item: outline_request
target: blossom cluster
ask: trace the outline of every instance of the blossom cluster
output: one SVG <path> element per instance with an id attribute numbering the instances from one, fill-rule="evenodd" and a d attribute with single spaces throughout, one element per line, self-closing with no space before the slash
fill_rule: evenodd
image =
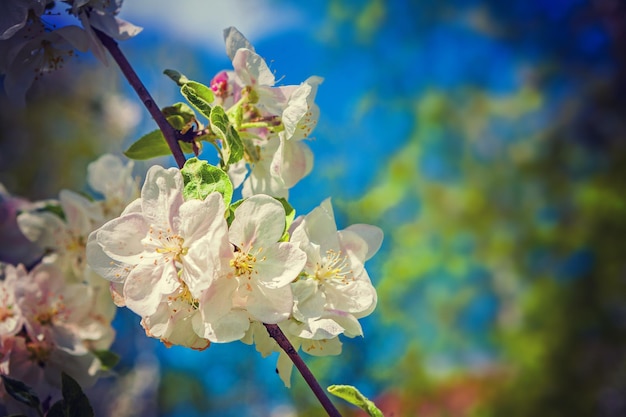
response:
<path id="1" fill-rule="evenodd" d="M 140 32 L 140 28 L 117 17 L 123 0 L 66 0 L 62 2 L 68 6 L 65 11 L 80 21 L 81 25 L 67 25 L 59 27 L 51 21 L 64 21 L 53 18 L 60 13 L 55 11 L 55 2 L 51 0 L 3 0 L 0 4 L 0 67 L 0 75 L 4 75 L 4 87 L 8 96 L 13 102 L 24 104 L 25 94 L 35 80 L 48 73 L 56 70 L 63 66 L 65 60 L 73 56 L 78 52 L 85 52 L 89 50 L 103 62 L 107 62 L 105 50 L 94 29 L 98 30 L 117 40 L 124 40 L 134 36 Z"/>
<path id="2" fill-rule="evenodd" d="M 108 154 L 88 166 L 88 185 L 103 198 L 95 199 L 64 189 L 58 199 L 23 205 L 16 221 L 20 231 L 42 256 L 29 256 L 29 265 L 2 265 L 0 288 L 0 373 L 30 384 L 41 398 L 53 398 L 62 370 L 87 387 L 103 372 L 102 352 L 107 352 L 115 335 L 110 323 L 117 307 L 126 307 L 136 313 L 146 334 L 167 344 L 205 350 L 212 343 L 242 342 L 254 345 L 263 356 L 280 351 L 277 368 L 284 383 L 290 386 L 291 362 L 268 333 L 264 325 L 278 325 L 294 347 L 313 355 L 333 355 L 341 353 L 340 335 L 351 337 L 363 335 L 359 319 L 371 313 L 377 304 L 377 295 L 364 265 L 380 248 L 383 236 L 379 228 L 361 223 L 338 230 L 329 198 L 306 215 L 295 218 L 295 211 L 287 200 L 289 190 L 313 170 L 313 155 L 306 142 L 316 125 L 320 111 L 314 101 L 322 79 L 313 75 L 299 85 L 277 86 L 273 72 L 247 39 L 233 27 L 225 30 L 226 52 L 234 68 L 218 72 L 206 87 L 179 74 L 174 76 L 188 102 L 210 121 L 206 129 L 189 106 L 179 104 L 163 110 L 183 146 L 198 154 L 203 141 L 210 142 L 219 151 L 219 168 L 192 158 L 180 169 L 151 166 L 140 189 L 131 175 L 133 165 Z M 0 74 L 4 74 L 6 94 L 20 102 L 35 78 L 57 68 L 68 54 L 89 49 L 106 62 L 98 31 L 118 40 L 135 35 L 140 29 L 116 17 L 122 0 L 68 0 L 69 10 L 83 25 L 49 29 L 41 18 L 54 2 L 47 0 L 9 0 L 0 5 Z M 148 135 L 132 145 L 145 156 L 146 142 L 153 146 L 156 135 Z M 232 203 L 233 191 L 241 186 L 241 199 Z"/>
<path id="3" fill-rule="evenodd" d="M 124 164 L 121 159 L 112 155 L 104 155 L 88 166 L 88 182 L 92 190 L 103 198 L 93 200 L 67 189 L 60 192 L 59 199 L 20 205 L 21 211 L 13 225 L 3 223 L 3 231 L 10 232 L 7 236 L 17 236 L 11 229 L 11 225 L 29 239 L 26 248 L 42 255 L 35 259 L 21 250 L 13 251 L 13 255 L 25 257 L 30 264 L 0 264 L 0 373 L 28 384 L 42 400 L 58 397 L 62 371 L 70 375 L 84 387 L 90 386 L 103 374 L 107 364 L 104 357 L 113 342 L 115 333 L 111 324 L 116 309 L 110 297 L 107 283 L 87 266 L 85 252 L 88 235 L 105 222 L 120 214 L 123 208 L 139 194 L 138 183 L 131 177 L 132 163 Z M 10 404 L 12 399 L 0 388 L 0 402 Z M 13 200 L 7 196 L 2 196 L 6 210 Z M 13 243 L 18 246 L 23 243 L 17 238 Z"/>
<path id="4" fill-rule="evenodd" d="M 274 77 L 267 65 L 242 34 L 232 27 L 225 31 L 226 50 L 233 63 L 234 71 L 221 71 L 211 81 L 210 88 L 213 92 L 210 118 L 215 129 L 235 131 L 219 143 L 223 152 L 230 151 L 241 141 L 243 151 L 239 158 L 224 157 L 221 165 L 229 177 L 217 175 L 215 166 L 204 176 L 193 170 L 202 166 L 195 158 L 181 169 L 153 166 L 148 172 L 139 199 L 128 205 L 122 214 L 92 233 L 87 244 L 87 260 L 92 269 L 111 282 L 111 291 L 117 306 L 126 306 L 141 317 L 141 324 L 148 335 L 159 339 L 168 345 L 181 345 L 201 350 L 213 343 L 240 341 L 254 344 L 263 355 L 282 350 L 269 336 L 263 324 L 278 324 L 295 347 L 314 355 L 338 354 L 341 350 L 340 333 L 350 337 L 363 335 L 358 319 L 370 314 L 377 302 L 376 292 L 363 264 L 379 250 L 383 232 L 377 227 L 359 224 L 338 231 L 330 201 L 326 200 L 309 214 L 294 219 L 294 211 L 287 201 L 288 190 L 311 170 L 313 161 L 310 150 L 304 141 L 315 126 L 319 112 L 314 100 L 321 77 L 311 77 L 298 86 L 274 86 Z M 287 386 L 290 382 L 291 364 L 282 352 L 278 364 L 279 374 Z M 231 204 L 232 189 L 240 186 L 243 199 Z M 220 106 L 228 122 L 220 122 L 214 117 Z M 210 191 L 202 193 L 188 191 L 204 187 Z"/>

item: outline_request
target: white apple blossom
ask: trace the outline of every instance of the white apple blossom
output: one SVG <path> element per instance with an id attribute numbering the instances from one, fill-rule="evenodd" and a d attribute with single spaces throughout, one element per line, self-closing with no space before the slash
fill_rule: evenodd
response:
<path id="1" fill-rule="evenodd" d="M 2 66 L 0 70 L 5 74 L 4 81 L 4 87 L 8 97 L 17 105 L 24 106 L 26 93 L 31 86 L 33 82 L 46 74 L 62 68 L 66 60 L 74 56 L 76 50 L 86 52 L 89 46 L 85 31 L 77 26 L 65 26 L 52 31 L 46 30 L 41 22 L 37 21 L 22 28 L 9 39 L 4 41 L 0 41 L 0 61 Z"/>
<path id="2" fill-rule="evenodd" d="M 21 263 L 27 265 L 32 265 L 38 261 L 43 255 L 42 249 L 24 236 L 19 227 L 17 221 L 17 216 L 20 211 L 26 211 L 32 208 L 33 204 L 22 198 L 10 195 L 0 182 L 0 235 L 2 238 L 0 241 L 0 262 L 5 262 L 15 265 Z"/>
<path id="3" fill-rule="evenodd" d="M 6 40 L 12 37 L 13 35 L 27 24 L 29 13 L 32 13 L 39 17 L 44 12 L 46 5 L 51 2 L 47 0 L 3 0 L 0 4 L 0 40 Z"/>
<path id="4" fill-rule="evenodd" d="M 79 18 L 85 31 L 90 43 L 90 48 L 96 57 L 105 64 L 108 62 L 105 49 L 100 40 L 92 28 L 94 28 L 117 40 L 126 40 L 139 34 L 143 29 L 117 17 L 121 8 L 123 0 L 75 0 L 68 2 L 72 4 L 71 12 Z"/>
<path id="5" fill-rule="evenodd" d="M 300 329 L 314 339 L 317 332 L 326 332 L 330 335 L 337 333 L 336 325 L 342 326 L 348 336 L 361 335 L 360 328 L 354 319 L 366 316 L 374 309 L 377 301 L 376 292 L 364 266 L 364 262 L 372 257 L 378 250 L 382 242 L 383 233 L 378 227 L 367 225 L 353 225 L 341 231 L 337 231 L 332 207 L 328 199 L 309 214 L 296 220 L 292 226 L 291 241 L 299 244 L 300 248 L 307 253 L 307 260 L 302 278 L 303 282 L 296 282 L 294 291 L 299 295 L 293 316 L 299 321 L 307 324 L 309 328 Z"/>
<path id="6" fill-rule="evenodd" d="M 110 281 L 123 284 L 123 296 L 125 305 L 143 317 L 155 314 L 161 302 L 174 295 L 188 290 L 193 298 L 197 298 L 202 290 L 212 284 L 206 275 L 201 275 L 193 248 L 210 240 L 215 229 L 219 228 L 224 220 L 224 207 L 221 195 L 217 193 L 210 194 L 204 201 L 197 200 L 183 201 L 183 179 L 179 170 L 174 168 L 167 169 L 154 165 L 148 172 L 141 193 L 141 198 L 130 204 L 121 216 L 108 222 L 90 235 L 87 251 L 88 262 L 94 271 Z"/>
<path id="7" fill-rule="evenodd" d="M 301 141 L 309 136 L 317 121 L 319 111 L 314 103 L 317 87 L 323 80 L 319 77 L 311 77 L 300 85 L 276 86 L 274 75 L 264 60 L 256 52 L 248 40 L 234 28 L 229 28 L 224 31 L 226 51 L 232 62 L 234 71 L 221 71 L 211 80 L 211 87 L 216 96 L 216 103 L 228 108 L 234 113 L 231 107 L 242 106 L 243 116 L 239 132 L 246 150 L 245 160 L 250 166 L 249 175 L 245 179 L 245 161 L 229 167 L 229 173 L 235 185 L 243 184 L 242 194 L 245 198 L 257 194 L 264 194 L 286 198 L 290 189 L 312 170 L 313 156 L 308 146 Z"/>
<path id="8" fill-rule="evenodd" d="M 15 287 L 18 282 L 24 280 L 27 275 L 26 269 L 22 266 L 15 267 L 11 265 L 4 265 L 0 264 L 0 296 L 0 339 L 17 334 L 21 330 L 24 323 L 24 318 L 15 296 Z"/>
<path id="9" fill-rule="evenodd" d="M 102 207 L 105 221 L 118 216 L 130 202 L 139 197 L 139 188 L 137 179 L 133 178 L 132 173 L 134 164 L 132 160 L 125 164 L 120 157 L 110 154 L 104 154 L 95 161 L 89 164 L 87 168 L 88 175 L 87 180 L 90 187 L 95 191 L 103 195 L 104 200 L 99 202 Z"/>
<path id="10" fill-rule="evenodd" d="M 102 214 L 101 207 L 96 203 L 74 192 L 67 190 L 62 190 L 59 194 L 59 202 L 64 218 L 53 212 L 43 209 L 34 209 L 23 212 L 17 218 L 18 224 L 23 234 L 30 240 L 49 253 L 55 253 L 55 261 L 61 268 L 65 274 L 72 274 L 75 281 L 83 281 L 85 277 L 85 246 L 88 237 L 95 227 L 102 222 Z M 43 201 L 40 205 L 46 204 Z"/>
<path id="11" fill-rule="evenodd" d="M 202 334 L 213 341 L 222 342 L 241 339 L 248 329 L 250 320 L 268 323 L 278 323 L 287 319 L 292 311 L 293 299 L 290 283 L 301 273 L 307 256 L 293 244 L 288 242 L 280 242 L 285 230 L 285 210 L 280 202 L 268 195 L 256 195 L 244 201 L 234 210 L 235 217 L 229 229 L 227 252 L 219 258 L 213 257 L 206 266 L 209 270 L 219 271 L 221 277 L 215 281 L 215 285 L 207 289 L 199 301 L 203 320 L 199 327 L 204 327 Z"/>
<path id="12" fill-rule="evenodd" d="M 0 310 L 5 318 L 0 322 L 0 372 L 31 386 L 42 401 L 59 394 L 61 371 L 71 374 L 84 388 L 92 385 L 101 373 L 101 361 L 94 355 L 93 350 L 105 350 L 109 348 L 113 339 L 113 330 L 109 321 L 93 320 L 93 315 L 97 310 L 87 284 L 78 283 L 68 284 L 62 273 L 54 264 L 42 262 L 29 272 L 22 266 L 4 265 L 4 279 L 0 284 Z"/>

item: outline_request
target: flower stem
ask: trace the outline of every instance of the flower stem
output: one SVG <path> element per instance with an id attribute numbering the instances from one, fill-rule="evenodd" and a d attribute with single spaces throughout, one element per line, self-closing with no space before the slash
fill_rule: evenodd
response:
<path id="1" fill-rule="evenodd" d="M 328 396 L 298 353 L 277 324 L 264 324 L 269 334 L 287 354 L 303 377 L 330 417 L 341 417 L 341 415 L 333 404 Z"/>
<path id="2" fill-rule="evenodd" d="M 130 84 L 134 89 L 148 111 L 162 132 L 179 168 L 182 168 L 185 163 L 186 159 L 178 143 L 178 132 L 168 122 L 156 104 L 154 100 L 118 46 L 117 42 L 105 33 L 93 28 L 94 31 L 102 42 L 102 43 L 109 52 Z"/>

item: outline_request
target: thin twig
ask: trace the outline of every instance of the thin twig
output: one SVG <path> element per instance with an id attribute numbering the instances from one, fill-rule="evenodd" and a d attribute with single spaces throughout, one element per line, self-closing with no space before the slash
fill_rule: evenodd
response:
<path id="1" fill-rule="evenodd" d="M 185 163 L 186 159 L 177 141 L 178 132 L 171 126 L 162 113 L 125 56 L 119 48 L 117 42 L 109 36 L 93 27 L 93 29 L 102 43 L 109 52 L 130 84 L 134 89 L 150 114 L 155 121 L 162 132 L 179 168 L 182 168 Z"/>
<path id="2" fill-rule="evenodd" d="M 308 367 L 277 324 L 264 324 L 269 334 L 287 354 L 303 377 L 330 417 L 341 417 L 341 415 L 332 402 L 324 390 L 320 385 Z"/>

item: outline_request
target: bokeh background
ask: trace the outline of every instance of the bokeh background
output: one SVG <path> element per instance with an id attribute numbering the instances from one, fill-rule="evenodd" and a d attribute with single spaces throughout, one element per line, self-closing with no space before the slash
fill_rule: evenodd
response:
<path id="1" fill-rule="evenodd" d="M 283 84 L 298 84 L 311 74 L 325 77 L 317 96 L 322 116 L 310 145 L 316 157 L 314 171 L 291 191 L 291 203 L 302 215 L 330 196 L 341 228 L 360 221 L 384 228 L 385 245 L 367 267 L 379 293 L 379 307 L 364 322 L 365 338 L 345 339 L 341 357 L 305 358 L 322 384 L 354 384 L 377 403 L 387 416 L 453 417 L 468 416 L 626 416 L 626 4 L 617 0 L 511 0 L 507 1 L 329 0 L 194 1 L 126 0 L 121 16 L 145 28 L 142 34 L 120 45 L 161 107 L 180 100 L 176 86 L 161 73 L 168 67 L 206 84 L 217 71 L 231 67 L 223 49 L 222 29 L 236 25 L 252 42 Z M 35 85 L 25 109 L 18 109 L 0 98 L 0 180 L 9 192 L 34 200 L 55 197 L 61 188 L 85 190 L 85 165 L 107 150 L 118 154 L 154 125 L 112 62 L 106 67 L 86 55 Z M 122 309 L 116 319 L 119 379 L 106 379 L 91 391 L 100 415 L 209 416 L 318 416 L 324 413 L 297 374 L 292 390 L 285 389 L 274 371 L 275 356 L 264 359 L 251 347 L 243 344 L 215 345 L 203 352 L 165 347 L 144 335 L 134 314 Z M 138 176 L 152 163 L 174 165 L 170 158 L 135 165 Z M 362 415 L 337 400 L 345 415 Z"/>

